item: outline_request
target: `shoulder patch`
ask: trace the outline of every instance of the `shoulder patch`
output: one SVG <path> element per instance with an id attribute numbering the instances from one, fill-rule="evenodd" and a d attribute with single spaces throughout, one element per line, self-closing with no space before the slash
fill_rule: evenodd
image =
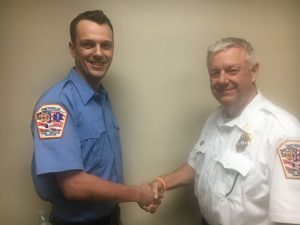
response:
<path id="1" fill-rule="evenodd" d="M 42 139 L 57 138 L 61 138 L 63 135 L 64 129 L 67 119 L 67 111 L 61 105 L 57 104 L 45 104 L 47 105 L 42 105 L 35 113 L 35 120 L 37 129 L 39 134 L 39 138 Z"/>
<path id="2" fill-rule="evenodd" d="M 278 148 L 278 152 L 281 162 L 286 178 L 293 179 L 300 179 L 300 140 L 287 140 Z"/>

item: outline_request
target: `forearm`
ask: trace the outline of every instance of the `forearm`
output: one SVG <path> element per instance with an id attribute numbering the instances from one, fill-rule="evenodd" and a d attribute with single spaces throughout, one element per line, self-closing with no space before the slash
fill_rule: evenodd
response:
<path id="1" fill-rule="evenodd" d="M 115 202 L 138 202 L 141 197 L 141 189 L 137 186 L 130 186 L 114 183 L 86 173 L 81 171 L 71 171 L 69 172 L 64 172 L 57 175 L 57 179 L 61 190 L 64 196 L 69 199 L 76 200 L 96 202 L 102 201 Z"/>
<path id="2" fill-rule="evenodd" d="M 173 171 L 167 174 L 159 176 L 161 178 L 165 181 L 167 190 L 169 190 L 190 184 L 194 182 L 194 177 L 195 173 L 193 168 L 191 167 L 186 163 L 187 164 L 185 164 Z"/>

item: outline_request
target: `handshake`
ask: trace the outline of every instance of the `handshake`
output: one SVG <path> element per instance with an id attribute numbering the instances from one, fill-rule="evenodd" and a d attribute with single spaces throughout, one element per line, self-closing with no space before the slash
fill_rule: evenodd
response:
<path id="1" fill-rule="evenodd" d="M 145 182 L 141 184 L 138 188 L 139 188 L 138 194 L 139 192 L 139 194 L 137 202 L 141 208 L 147 212 L 154 213 L 155 213 L 158 207 L 161 203 L 161 199 L 163 198 L 163 195 L 167 188 L 166 183 L 162 178 L 158 177 L 150 183 Z"/>

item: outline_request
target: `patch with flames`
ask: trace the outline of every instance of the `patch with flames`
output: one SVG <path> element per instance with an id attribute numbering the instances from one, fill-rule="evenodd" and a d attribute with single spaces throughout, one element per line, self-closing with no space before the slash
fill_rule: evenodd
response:
<path id="1" fill-rule="evenodd" d="M 46 104 L 48 105 L 43 105 L 36 111 L 35 116 L 35 120 L 40 139 L 59 138 L 63 136 L 64 129 L 67 119 L 67 112 L 61 105 L 57 104 Z"/>
<path id="2" fill-rule="evenodd" d="M 295 179 L 300 179 L 300 140 L 287 140 L 278 148 L 278 152 L 281 162 L 286 178 Z"/>

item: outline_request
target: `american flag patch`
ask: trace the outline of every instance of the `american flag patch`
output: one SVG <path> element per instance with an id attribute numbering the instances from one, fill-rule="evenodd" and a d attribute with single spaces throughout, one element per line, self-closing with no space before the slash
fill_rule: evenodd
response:
<path id="1" fill-rule="evenodd" d="M 300 179 L 300 140 L 287 140 L 278 148 L 278 152 L 285 174 L 286 178 L 295 179 Z"/>
<path id="2" fill-rule="evenodd" d="M 65 125 L 67 118 L 67 112 L 61 105 L 57 104 L 46 104 L 48 105 L 43 105 L 36 111 L 35 116 L 35 120 L 37 129 L 39 134 L 39 138 L 42 139 L 57 138 L 61 138 L 63 135 Z"/>

